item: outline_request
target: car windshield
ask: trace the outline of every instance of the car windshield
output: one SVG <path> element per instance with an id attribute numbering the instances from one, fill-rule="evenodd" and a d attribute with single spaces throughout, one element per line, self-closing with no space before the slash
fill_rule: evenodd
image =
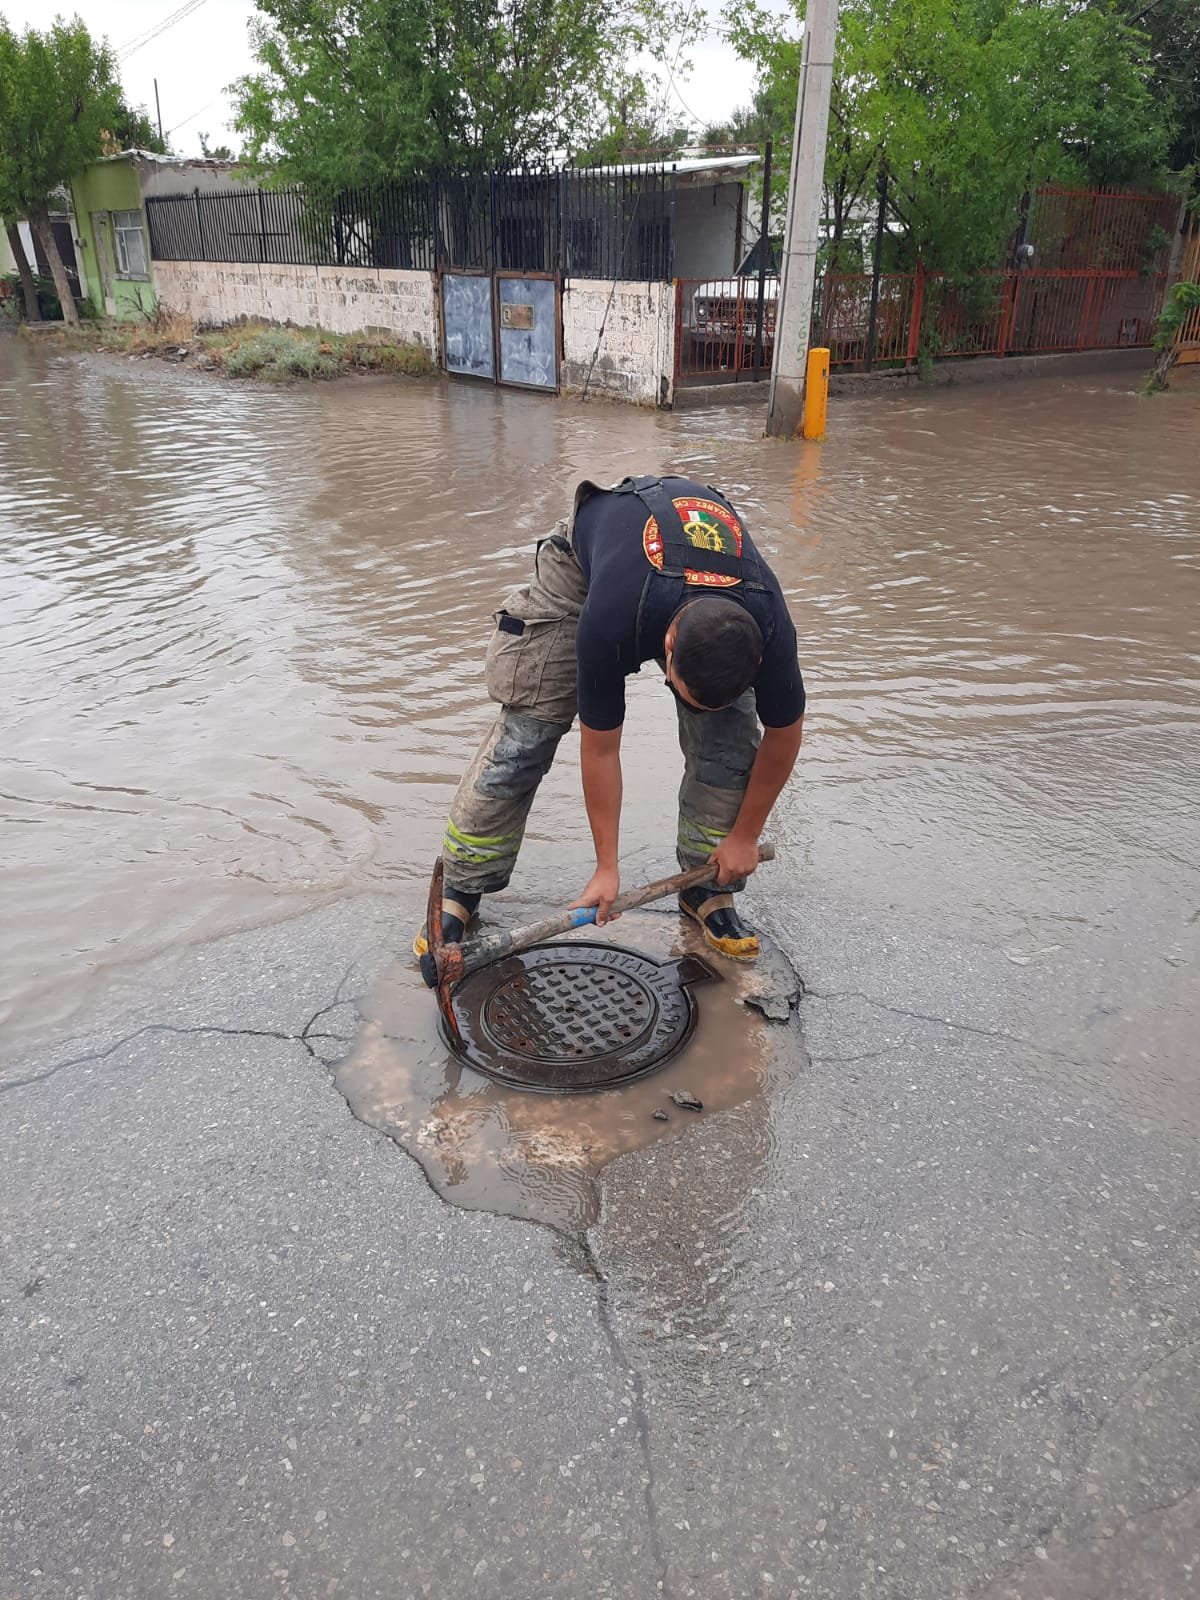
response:
<path id="1" fill-rule="evenodd" d="M 759 271 L 760 257 L 765 247 L 767 253 L 766 268 L 768 273 L 777 273 L 779 269 L 782 239 L 765 239 L 761 236 L 750 249 L 737 269 L 735 276 L 748 276 L 757 275 Z"/>

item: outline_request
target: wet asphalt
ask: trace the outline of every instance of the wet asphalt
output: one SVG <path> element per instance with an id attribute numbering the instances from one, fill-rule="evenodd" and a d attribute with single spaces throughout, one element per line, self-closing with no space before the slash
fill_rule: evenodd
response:
<path id="1" fill-rule="evenodd" d="M 454 387 L 248 394 L 71 365 L 2 382 L 15 585 L 4 612 L 10 717 L 5 982 L 14 1042 L 0 1056 L 0 1600 L 400 1600 L 470 1594 L 473 1600 L 1186 1600 L 1200 1592 L 1200 1132 L 1196 796 L 1196 399 L 1137 400 L 1129 377 L 890 397 L 846 407 L 817 451 L 771 449 L 728 412 L 669 419 Z M 575 1233 L 455 1205 L 386 1131 L 354 1120 L 333 1079 L 372 992 L 408 946 L 449 791 L 483 714 L 476 648 L 487 616 L 579 479 L 645 467 L 679 464 L 745 494 L 790 590 L 815 701 L 800 769 L 771 822 L 781 857 L 749 898 L 806 994 L 775 1040 L 771 1091 L 689 1123 L 605 1168 L 596 1223 Z M 646 683 L 630 721 L 625 861 L 630 883 L 668 871 L 674 735 Z M 567 902 L 590 866 L 576 775 L 565 761 L 550 777 L 520 864 L 527 915 Z M 413 716 L 395 641 L 414 639 L 426 690 Z M 236 935 L 211 932 L 276 914 L 289 898 L 304 914 Z M 460 570 L 446 591 L 447 517 Z"/>
<path id="2" fill-rule="evenodd" d="M 247 1596 L 703 1597 L 874 1596 L 917 1600 L 1178 1600 L 1200 1589 L 1200 1275 L 1195 1124 L 1134 1114 L 1033 1028 L 1049 997 L 1060 1017 L 1086 1013 L 1085 987 L 1016 963 L 1008 949 L 912 922 L 884 904 L 819 899 L 811 890 L 760 902 L 760 916 L 802 975 L 808 993 L 778 1048 L 801 1053 L 800 1072 L 769 1103 L 717 1115 L 607 1168 L 601 1221 L 578 1237 L 445 1204 L 390 1138 L 353 1120 L 330 1075 L 356 1030 L 356 1001 L 392 960 L 411 913 L 403 898 L 359 897 L 273 928 L 227 937 L 129 981 L 85 1034 L 6 1063 L 0 1075 L 0 1169 L 5 1173 L 0 1280 L 0 1595 L 5 1600 Z"/>

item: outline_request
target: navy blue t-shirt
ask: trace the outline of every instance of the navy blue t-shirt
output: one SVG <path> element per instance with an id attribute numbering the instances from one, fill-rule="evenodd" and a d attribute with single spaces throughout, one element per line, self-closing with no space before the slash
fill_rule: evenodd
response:
<path id="1" fill-rule="evenodd" d="M 646 649 L 639 649 L 637 618 L 639 602 L 652 561 L 661 566 L 655 524 L 638 496 L 601 491 L 590 496 L 580 508 L 574 523 L 574 548 L 589 589 L 579 620 L 577 640 L 579 716 L 584 725 L 599 732 L 621 727 L 625 717 L 625 677 L 638 671 L 643 661 L 663 657 L 663 640 L 644 641 Z M 775 615 L 758 672 L 753 682 L 758 716 L 765 727 L 785 727 L 795 723 L 805 710 L 805 691 L 798 661 L 795 630 L 778 582 L 759 556 Z M 686 526 L 695 524 L 701 539 L 706 522 L 719 537 L 728 514 L 704 484 L 672 476 L 662 480 Z M 743 550 L 756 550 L 747 533 L 737 524 Z M 722 587 L 697 586 L 694 595 L 722 594 Z"/>

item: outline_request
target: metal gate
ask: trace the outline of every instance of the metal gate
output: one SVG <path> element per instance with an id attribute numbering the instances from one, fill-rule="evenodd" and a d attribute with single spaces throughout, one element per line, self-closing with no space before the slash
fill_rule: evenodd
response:
<path id="1" fill-rule="evenodd" d="M 1183 250 L 1180 265 L 1179 277 L 1181 281 L 1200 282 L 1200 215 L 1194 217 L 1185 229 Z M 1179 364 L 1200 363 L 1200 307 L 1190 313 L 1177 335 Z"/>
<path id="2" fill-rule="evenodd" d="M 445 367 L 448 372 L 494 380 L 495 375 L 492 294 L 492 281 L 490 275 L 445 273 L 442 279 L 443 341 Z"/>
<path id="3" fill-rule="evenodd" d="M 492 274 L 446 272 L 441 279 L 444 366 L 448 372 L 515 386 L 554 392 L 558 390 L 561 350 L 560 284 L 554 274 L 499 272 Z"/>
<path id="4" fill-rule="evenodd" d="M 499 360 L 499 382 L 556 391 L 558 384 L 560 318 L 558 284 L 551 274 L 496 274 L 497 333 Z"/>

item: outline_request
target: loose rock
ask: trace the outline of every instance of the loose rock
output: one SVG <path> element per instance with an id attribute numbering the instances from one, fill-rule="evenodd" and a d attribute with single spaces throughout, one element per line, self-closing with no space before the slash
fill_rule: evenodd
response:
<path id="1" fill-rule="evenodd" d="M 703 1102 L 688 1090 L 680 1090 L 672 1093 L 671 1098 L 678 1107 L 698 1112 L 703 1109 Z"/>
<path id="2" fill-rule="evenodd" d="M 655 1109 L 652 1113 L 653 1119 L 660 1121 L 670 1121 L 669 1116 L 663 1109 Z"/>

